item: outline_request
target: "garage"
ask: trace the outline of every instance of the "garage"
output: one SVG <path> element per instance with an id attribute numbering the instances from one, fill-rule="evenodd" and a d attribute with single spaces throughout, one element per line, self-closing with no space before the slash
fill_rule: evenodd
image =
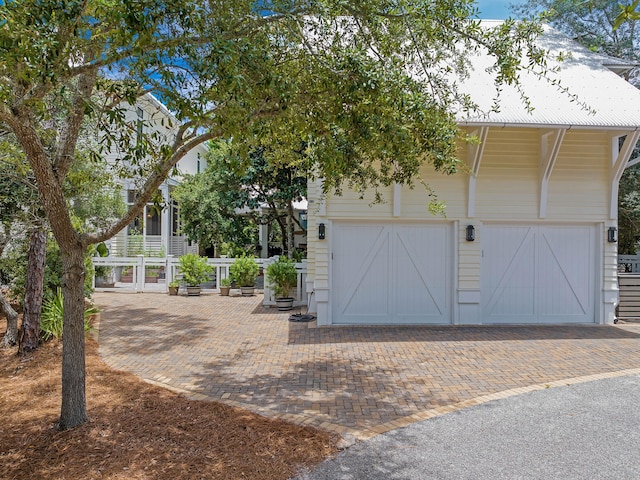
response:
<path id="1" fill-rule="evenodd" d="M 596 227 L 591 225 L 568 226 L 564 225 L 484 225 L 482 229 L 482 246 L 481 291 L 483 324 L 531 324 L 590 323 L 595 322 L 596 274 Z"/>
<path id="2" fill-rule="evenodd" d="M 331 265 L 332 323 L 338 324 L 451 324 L 452 272 L 453 271 L 451 224 L 360 224 L 335 222 L 333 226 Z"/>

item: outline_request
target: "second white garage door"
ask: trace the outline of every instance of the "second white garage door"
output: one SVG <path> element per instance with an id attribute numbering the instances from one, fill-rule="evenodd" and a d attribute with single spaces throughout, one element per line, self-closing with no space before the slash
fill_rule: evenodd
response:
<path id="1" fill-rule="evenodd" d="M 590 323 L 595 321 L 595 296 L 596 292 L 595 245 L 596 230 L 594 226 L 564 226 L 548 225 L 520 226 L 484 225 L 482 231 L 482 276 L 481 280 L 483 323 Z"/>
<path id="2" fill-rule="evenodd" d="M 335 223 L 333 227 L 332 246 L 332 324 L 451 324 L 451 277 L 452 273 L 451 226 L 447 224 L 421 225 L 374 224 L 347 224 Z"/>

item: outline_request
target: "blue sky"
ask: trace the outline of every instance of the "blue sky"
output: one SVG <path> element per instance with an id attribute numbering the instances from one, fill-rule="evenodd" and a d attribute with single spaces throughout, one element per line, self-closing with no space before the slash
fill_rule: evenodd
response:
<path id="1" fill-rule="evenodd" d="M 477 0 L 478 8 L 480 11 L 480 18 L 485 19 L 504 19 L 510 16 L 509 4 L 515 4 L 524 3 L 524 0 Z"/>

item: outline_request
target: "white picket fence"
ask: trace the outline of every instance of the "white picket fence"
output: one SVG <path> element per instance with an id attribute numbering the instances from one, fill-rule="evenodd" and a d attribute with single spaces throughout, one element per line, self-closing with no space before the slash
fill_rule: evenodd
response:
<path id="1" fill-rule="evenodd" d="M 138 292 L 166 292 L 171 281 L 180 278 L 178 258 L 173 256 L 161 257 L 146 257 L 139 255 L 134 257 L 123 257 L 113 256 L 92 258 L 95 267 L 102 266 L 111 268 L 111 276 L 106 284 L 96 282 L 97 277 L 94 275 L 93 284 L 96 291 L 115 290 L 126 290 Z M 211 276 L 211 281 L 202 285 L 204 289 L 219 289 L 221 279 L 230 277 L 229 268 L 235 259 L 231 258 L 208 258 L 207 263 L 213 267 L 214 271 Z M 294 295 L 294 305 L 307 305 L 306 283 L 307 267 L 306 259 L 301 263 L 297 263 L 298 278 L 297 285 Z M 264 305 L 275 305 L 275 297 L 263 277 L 261 279 L 264 283 Z M 269 263 L 275 261 L 277 257 L 266 259 L 256 258 L 262 275 Z M 129 270 L 131 271 L 131 275 L 122 275 Z M 153 276 L 148 274 L 153 271 Z"/>

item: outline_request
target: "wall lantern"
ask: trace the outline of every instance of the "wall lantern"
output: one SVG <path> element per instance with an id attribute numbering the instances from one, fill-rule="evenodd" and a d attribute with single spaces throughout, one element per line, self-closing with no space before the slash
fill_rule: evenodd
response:
<path id="1" fill-rule="evenodd" d="M 475 229 L 473 225 L 468 225 L 466 228 L 466 240 L 469 241 L 474 241 L 475 239 Z"/>
<path id="2" fill-rule="evenodd" d="M 325 225 L 324 223 L 320 223 L 318 226 L 318 239 L 323 240 L 325 239 Z"/>
<path id="3" fill-rule="evenodd" d="M 617 228 L 612 226 L 608 228 L 608 235 L 607 239 L 609 243 L 613 243 L 617 242 Z"/>

